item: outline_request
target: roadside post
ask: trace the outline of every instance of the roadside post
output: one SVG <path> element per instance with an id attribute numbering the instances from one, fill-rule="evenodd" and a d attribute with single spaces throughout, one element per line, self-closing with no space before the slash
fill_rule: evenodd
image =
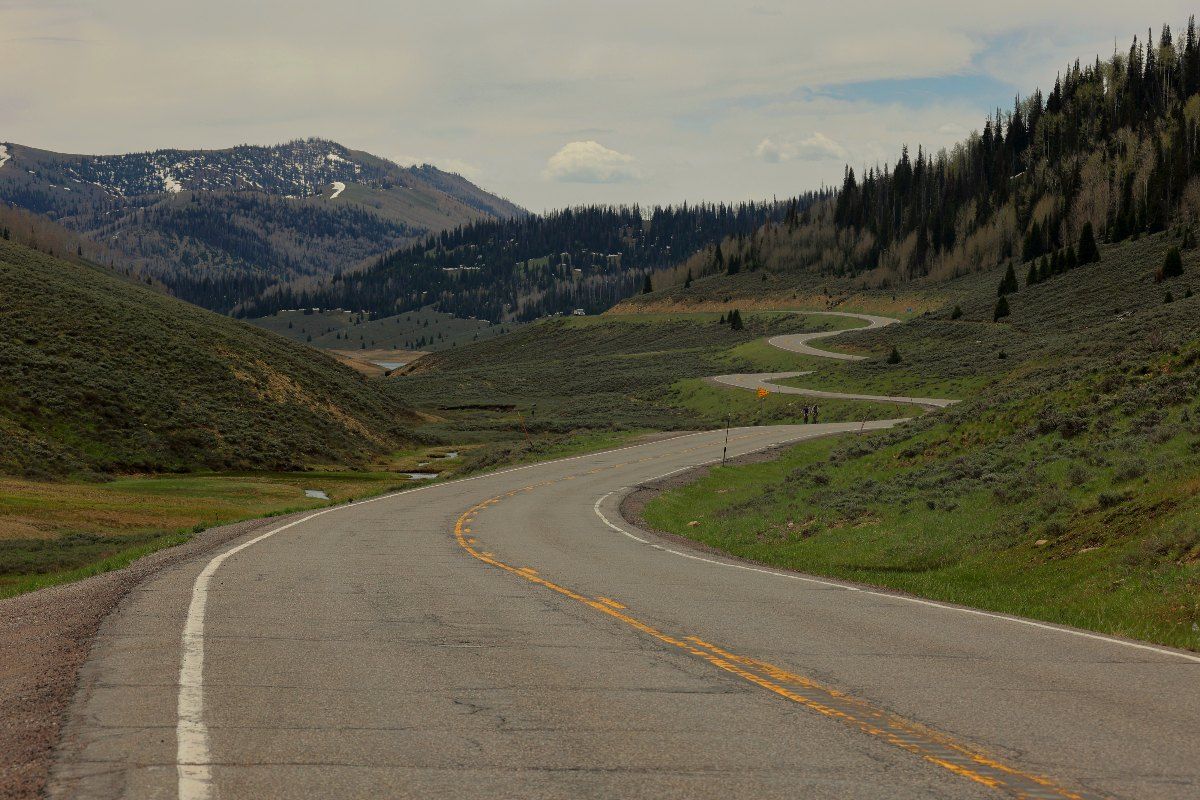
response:
<path id="1" fill-rule="evenodd" d="M 526 438 L 528 444 L 532 449 L 533 443 L 530 434 L 521 414 L 519 408 L 515 408 L 521 426 Z"/>

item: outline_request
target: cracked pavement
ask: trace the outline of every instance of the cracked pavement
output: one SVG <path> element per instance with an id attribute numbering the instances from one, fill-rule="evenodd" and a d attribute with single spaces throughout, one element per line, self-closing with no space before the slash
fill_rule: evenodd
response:
<path id="1" fill-rule="evenodd" d="M 1011 765 L 1092 797 L 1195 798 L 1200 781 L 1197 740 L 1200 665 L 1168 652 L 1151 652 L 820 582 L 731 567 L 723 557 L 688 558 L 612 530 L 595 511 L 617 522 L 622 489 L 720 456 L 724 433 L 712 431 L 440 485 L 333 510 L 230 555 L 211 578 L 204 635 L 203 712 L 211 749 L 211 796 L 219 798 L 359 797 L 964 798 L 1004 796 L 909 750 L 795 702 L 719 665 L 717 656 L 670 645 L 626 621 L 768 662 Z M 180 788 L 176 736 L 182 634 L 194 585 L 210 554 L 166 568 L 138 585 L 103 624 L 81 676 L 51 779 L 51 798 L 174 798 Z M 730 453 L 750 453 L 786 440 L 858 429 L 856 424 L 735 429 Z M 512 568 L 481 562 L 455 540 L 468 518 L 471 547 Z M 587 602 L 548 588 L 549 581 Z"/>

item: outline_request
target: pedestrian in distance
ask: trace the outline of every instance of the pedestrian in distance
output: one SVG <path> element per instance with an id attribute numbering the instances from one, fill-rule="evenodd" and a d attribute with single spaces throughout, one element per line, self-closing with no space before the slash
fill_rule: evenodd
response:
<path id="1" fill-rule="evenodd" d="M 809 410 L 810 412 L 809 406 L 805 405 L 802 409 L 803 417 L 805 425 L 809 422 Z"/>
<path id="2" fill-rule="evenodd" d="M 818 422 L 819 414 L 819 406 L 814 404 L 812 408 L 812 420 L 815 425 Z"/>

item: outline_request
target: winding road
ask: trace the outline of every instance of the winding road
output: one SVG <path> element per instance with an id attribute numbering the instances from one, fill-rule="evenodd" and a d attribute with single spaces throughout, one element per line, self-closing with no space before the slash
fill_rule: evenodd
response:
<path id="1" fill-rule="evenodd" d="M 752 565 L 708 554 L 632 528 L 620 518 L 619 503 L 633 486 L 721 458 L 724 432 L 705 432 L 434 485 L 312 513 L 155 575 L 137 588 L 107 620 L 86 664 L 52 777 L 52 798 L 277 798 L 313 797 L 594 798 L 1194 798 L 1200 789 L 1198 655 Z M 728 446 L 734 456 L 817 436 L 889 427 L 894 421 L 734 429 Z"/>
<path id="2" fill-rule="evenodd" d="M 805 396 L 820 399 L 839 399 L 917 405 L 932 409 L 948 407 L 957 401 L 948 399 L 889 396 L 826 391 L 778 384 L 777 381 L 809 375 L 812 371 L 791 371 L 770 373 L 748 373 L 713 376 L 707 380 L 714 384 L 755 391 L 762 389 L 775 393 Z M 833 337 L 846 332 L 841 330 L 776 336 L 766 340 L 772 346 L 799 354 L 846 361 L 866 360 L 863 356 L 835 352 L 811 347 L 810 342 Z M 867 330 L 882 327 L 896 323 L 896 319 L 863 314 L 836 312 L 803 312 L 809 316 L 837 316 L 863 320 L 869 324 L 856 330 Z"/>

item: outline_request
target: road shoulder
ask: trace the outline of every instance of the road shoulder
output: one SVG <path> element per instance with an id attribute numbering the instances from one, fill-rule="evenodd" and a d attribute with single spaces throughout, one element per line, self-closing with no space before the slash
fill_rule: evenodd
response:
<path id="1" fill-rule="evenodd" d="M 91 652 L 93 641 L 103 622 L 135 587 L 163 570 L 211 552 L 236 539 L 309 514 L 305 511 L 285 516 L 269 517 L 217 527 L 201 532 L 183 544 L 155 552 L 123 568 L 82 580 L 0 600 L 0 798 L 37 798 L 43 796 L 53 761 L 78 684 L 80 671 Z"/>

